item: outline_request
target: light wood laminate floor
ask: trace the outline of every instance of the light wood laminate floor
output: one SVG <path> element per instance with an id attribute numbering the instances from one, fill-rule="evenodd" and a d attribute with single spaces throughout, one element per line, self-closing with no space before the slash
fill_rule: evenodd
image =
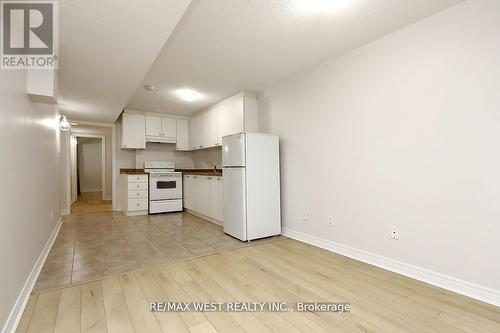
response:
<path id="1" fill-rule="evenodd" d="M 184 332 L 384 332 L 459 332 L 500 332 L 500 309 L 496 307 L 438 288 L 296 241 L 283 238 L 275 242 L 248 247 L 180 262 L 161 265 L 70 287 L 31 295 L 18 328 L 18 332 Z M 340 314 L 314 312 L 260 313 L 242 313 L 220 312 L 151 313 L 148 306 L 151 301 L 223 301 L 351 302 L 352 312 Z"/>

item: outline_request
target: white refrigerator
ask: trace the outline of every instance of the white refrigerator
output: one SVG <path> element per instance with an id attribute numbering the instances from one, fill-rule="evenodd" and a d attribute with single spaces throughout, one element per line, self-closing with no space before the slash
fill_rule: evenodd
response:
<path id="1" fill-rule="evenodd" d="M 281 234 L 280 191 L 279 146 L 279 136 L 260 133 L 243 133 L 223 137 L 222 155 L 224 194 L 223 218 L 224 232 L 243 241 L 247 241 Z"/>

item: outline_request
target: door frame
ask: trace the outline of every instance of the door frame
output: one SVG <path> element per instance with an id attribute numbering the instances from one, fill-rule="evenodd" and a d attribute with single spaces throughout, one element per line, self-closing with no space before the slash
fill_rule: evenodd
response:
<path id="1" fill-rule="evenodd" d="M 96 138 L 101 139 L 101 183 L 102 199 L 105 200 L 106 175 L 106 142 L 105 135 L 95 134 L 90 134 L 75 132 L 70 132 L 69 136 L 70 144 L 70 162 L 72 158 L 71 139 L 73 137 L 77 138 L 79 137 L 92 138 Z M 68 164 L 69 173 L 71 181 L 67 183 L 67 193 L 71 194 L 67 197 L 67 201 L 68 213 L 71 214 L 72 194 L 71 196 L 72 190 L 71 186 L 73 181 L 72 174 L 71 163 Z"/>

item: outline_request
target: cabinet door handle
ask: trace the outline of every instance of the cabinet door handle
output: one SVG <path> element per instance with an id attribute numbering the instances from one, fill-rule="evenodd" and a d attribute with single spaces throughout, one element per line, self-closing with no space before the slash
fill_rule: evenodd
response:
<path id="1" fill-rule="evenodd" d="M 193 178 L 197 178 L 197 176 L 193 176 Z"/>
<path id="2" fill-rule="evenodd" d="M 203 146 L 201 145 L 198 147 L 203 148 Z"/>
<path id="3" fill-rule="evenodd" d="M 212 179 L 212 177 L 207 177 L 207 179 Z"/>

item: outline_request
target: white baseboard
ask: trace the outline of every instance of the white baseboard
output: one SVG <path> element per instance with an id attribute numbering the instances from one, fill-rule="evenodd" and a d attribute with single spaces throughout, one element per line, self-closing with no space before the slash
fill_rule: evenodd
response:
<path id="1" fill-rule="evenodd" d="M 107 201 L 112 201 L 112 196 L 104 196 L 104 200 Z"/>
<path id="2" fill-rule="evenodd" d="M 32 290 L 36 282 L 52 246 L 57 236 L 63 220 L 60 218 L 57 223 L 52 232 L 36 262 L 25 283 L 17 299 L 5 324 L 1 332 L 4 333 L 14 333 L 20 320 Z"/>
<path id="3" fill-rule="evenodd" d="M 284 236 L 328 250 L 350 258 L 370 264 L 402 275 L 421 281 L 464 295 L 496 306 L 500 306 L 500 291 L 472 283 L 439 273 L 388 258 L 379 255 L 326 240 L 287 228 L 283 228 L 282 232 Z"/>
<path id="4" fill-rule="evenodd" d="M 68 210 L 66 209 L 61 209 L 61 213 L 60 211 L 61 216 L 69 215 L 70 214 Z"/>
<path id="5" fill-rule="evenodd" d="M 218 225 L 221 226 L 223 226 L 223 222 L 209 217 L 199 213 L 195 211 L 194 211 L 184 208 L 185 211 L 191 214 L 201 218 Z"/>

